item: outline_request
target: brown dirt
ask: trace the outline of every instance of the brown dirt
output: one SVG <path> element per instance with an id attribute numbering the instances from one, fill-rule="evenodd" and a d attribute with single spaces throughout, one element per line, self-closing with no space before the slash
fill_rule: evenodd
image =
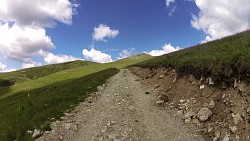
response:
<path id="1" fill-rule="evenodd" d="M 219 82 L 223 85 L 217 85 L 213 84 L 209 85 L 209 78 L 202 78 L 204 80 L 196 79 L 191 75 L 180 76 L 173 70 L 164 68 L 154 69 L 142 68 L 134 67 L 129 69 L 139 77 L 142 84 L 148 86 L 148 89 L 151 89 L 151 93 L 157 96 L 162 95 L 166 95 L 169 100 L 166 104 L 166 109 L 174 110 L 179 117 L 183 117 L 187 112 L 191 111 L 195 113 L 195 115 L 191 117 L 190 121 L 188 120 L 185 122 L 189 125 L 195 125 L 202 131 L 204 136 L 208 140 L 218 140 L 223 141 L 228 139 L 234 141 L 246 141 L 250 140 L 250 88 L 249 83 L 245 82 L 241 82 L 236 79 L 236 83 L 228 87 L 228 85 L 223 82 Z M 209 119 L 204 122 L 200 122 L 197 118 L 197 113 L 200 109 L 205 107 L 208 107 L 212 111 L 212 115 Z M 215 138 L 215 132 L 220 133 L 219 139 Z M 235 121 L 238 114 L 239 122 L 237 126 L 234 121 Z M 215 104 L 214 106 L 208 105 L 212 100 Z M 200 89 L 200 85 L 202 88 L 204 85 L 204 89 Z M 231 129 L 235 129 L 236 126 L 236 131 Z"/>
<path id="2" fill-rule="evenodd" d="M 69 114 L 65 114 L 61 121 L 54 122 L 51 126 L 53 130 L 37 139 L 39 141 L 55 141 L 59 140 L 82 141 L 153 141 L 201 141 L 205 140 L 203 136 L 199 135 L 198 130 L 194 125 L 187 125 L 183 123 L 181 118 L 176 114 L 175 110 L 166 109 L 164 105 L 165 103 L 160 106 L 157 106 L 155 96 L 148 85 L 141 85 L 138 77 L 134 75 L 128 70 L 121 70 L 118 74 L 109 80 L 107 84 L 96 93 L 85 102 L 81 103 Z M 148 84 L 145 80 L 141 82 Z M 150 93 L 146 95 L 145 91 Z M 163 87 L 159 88 L 163 90 Z"/>

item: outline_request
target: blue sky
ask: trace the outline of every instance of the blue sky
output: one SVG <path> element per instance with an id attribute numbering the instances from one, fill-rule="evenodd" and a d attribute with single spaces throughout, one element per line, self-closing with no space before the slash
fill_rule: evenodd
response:
<path id="1" fill-rule="evenodd" d="M 113 59 L 117 58 L 119 53 L 123 50 L 131 48 L 136 48 L 136 53 L 140 53 L 144 51 L 150 51 L 154 49 L 161 49 L 165 43 L 171 43 L 176 46 L 184 47 L 188 47 L 196 44 L 204 38 L 204 33 L 193 28 L 190 22 L 192 17 L 191 13 L 197 14 L 199 10 L 193 2 L 183 1 L 179 1 L 176 3 L 177 7 L 172 16 L 168 15 L 168 8 L 165 0 L 144 0 L 143 3 L 139 0 L 122 0 L 124 1 L 110 0 L 103 1 L 97 0 L 84 0 L 80 1 L 80 6 L 77 10 L 78 14 L 73 17 L 73 24 L 70 26 L 59 23 L 56 28 L 47 30 L 49 36 L 51 36 L 54 44 L 58 47 L 55 52 L 59 51 L 63 54 L 73 54 L 78 57 L 82 57 L 81 49 L 91 47 L 93 29 L 101 24 L 105 24 L 111 28 L 119 30 L 119 33 L 116 38 L 108 40 L 107 42 L 94 42 L 95 49 L 100 50 L 106 53 L 111 54 Z"/>
<path id="2" fill-rule="evenodd" d="M 80 59 L 104 63 L 114 61 L 131 55 L 145 52 L 153 56 L 157 56 L 175 51 L 198 44 L 227 36 L 250 28 L 250 8 L 248 0 L 240 0 L 234 3 L 222 0 L 120 0 L 77 0 L 73 1 L 69 0 L 33 0 L 35 1 L 23 0 L 21 3 L 17 0 L 2 0 L 0 3 L 0 71 L 6 71 L 49 64 L 58 63 Z"/>

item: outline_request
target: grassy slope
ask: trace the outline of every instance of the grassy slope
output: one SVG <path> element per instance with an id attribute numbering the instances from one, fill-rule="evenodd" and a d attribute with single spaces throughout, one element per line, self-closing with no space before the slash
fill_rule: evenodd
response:
<path id="1" fill-rule="evenodd" d="M 198 45 L 191 48 L 184 49 L 180 51 L 158 57 L 146 61 L 138 64 L 135 66 L 155 68 L 159 67 L 168 67 L 177 68 L 178 72 L 184 74 L 205 75 L 210 75 L 218 80 L 234 77 L 241 75 L 243 79 L 244 78 L 249 77 L 250 71 L 250 30 L 242 33 L 204 44 Z"/>
<path id="2" fill-rule="evenodd" d="M 0 88 L 0 99 L 3 98 L 4 98 L 16 93 L 17 92 L 25 90 L 29 90 L 38 88 L 53 84 L 53 83 L 68 79 L 77 78 L 83 76 L 100 71 L 111 67 L 120 69 L 136 63 L 144 61 L 153 57 L 147 55 L 143 55 L 138 57 L 136 59 L 132 58 L 133 59 L 129 58 L 117 61 L 112 63 L 104 64 L 92 64 L 87 66 L 79 67 L 75 69 L 71 69 L 50 74 L 50 75 L 45 76 L 38 79 L 32 80 L 22 83 L 16 85 L 11 87 L 6 87 Z"/>
<path id="3" fill-rule="evenodd" d="M 31 135 L 26 133 L 29 130 L 34 130 L 34 128 L 38 128 L 44 130 L 50 130 L 49 126 L 51 121 L 59 118 L 65 111 L 70 109 L 76 105 L 79 101 L 83 101 L 88 95 L 90 93 L 96 91 L 97 86 L 104 84 L 107 79 L 116 74 L 119 70 L 114 68 L 110 68 L 105 70 L 85 76 L 73 79 L 70 79 L 55 83 L 53 85 L 47 86 L 40 88 L 27 91 L 21 91 L 16 94 L 0 100 L 0 140 L 8 141 L 19 140 L 31 140 Z"/>
<path id="4" fill-rule="evenodd" d="M 83 67 L 88 66 L 93 64 L 97 64 L 97 63 L 85 61 L 80 61 L 80 60 L 78 61 L 68 62 L 59 64 L 55 64 L 38 67 L 30 68 L 25 69 L 12 72 L 4 73 L 0 73 L 0 78 L 4 79 L 15 78 L 17 83 L 20 83 L 25 82 L 31 80 L 37 79 L 41 77 L 42 77 L 58 72 L 66 70 L 75 69 L 81 67 Z"/>
<path id="5" fill-rule="evenodd" d="M 81 66 L 81 62 L 73 62 L 68 64 L 79 64 L 80 66 L 76 65 L 73 70 L 70 65 L 66 67 L 61 64 L 50 66 L 41 67 L 29 69 L 26 69 L 25 72 L 30 72 L 25 77 L 27 81 L 18 83 L 14 86 L 0 88 L 0 139 L 7 140 L 31 140 L 31 135 L 27 135 L 27 130 L 32 130 L 35 128 L 41 128 L 48 131 L 51 118 L 59 119 L 63 112 L 69 109 L 75 105 L 80 101 L 84 100 L 88 93 L 95 91 L 97 86 L 102 84 L 111 76 L 117 73 L 117 69 L 111 69 L 111 67 L 119 68 L 123 68 L 136 63 L 144 61 L 153 57 L 143 54 L 145 55 L 139 55 L 129 58 L 106 64 L 101 64 L 93 63 Z M 0 78 L 7 78 L 19 77 L 24 71 L 24 69 L 16 72 L 1 74 Z M 36 73 L 32 74 L 33 76 L 29 77 L 31 72 L 35 70 Z M 46 67 L 53 71 L 55 72 L 48 71 L 47 72 Z M 44 70 L 45 70 L 43 74 L 38 74 Z M 23 121 L 30 121 L 24 124 Z M 54 67 L 59 68 L 61 69 L 55 69 Z M 38 75 L 41 77 L 36 77 Z"/>

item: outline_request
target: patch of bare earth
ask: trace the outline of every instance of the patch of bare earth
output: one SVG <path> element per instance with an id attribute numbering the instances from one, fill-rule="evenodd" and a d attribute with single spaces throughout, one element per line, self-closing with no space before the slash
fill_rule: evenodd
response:
<path id="1" fill-rule="evenodd" d="M 133 67 L 130 70 L 140 78 L 141 83 L 151 89 L 149 93 L 151 93 L 158 96 L 158 101 L 167 96 L 168 100 L 165 104 L 167 111 L 174 110 L 176 115 L 177 115 L 184 120 L 181 121 L 187 125 L 195 125 L 202 133 L 207 140 L 220 141 L 246 141 L 250 140 L 250 88 L 249 83 L 236 79 L 235 80 L 234 84 L 227 84 L 223 82 L 219 85 L 215 85 L 211 78 L 200 78 L 196 79 L 193 75 L 188 75 L 179 77 L 175 70 L 163 68 L 155 69 Z"/>
<path id="2" fill-rule="evenodd" d="M 164 101 L 156 103 L 155 92 L 162 88 L 153 89 L 154 92 L 150 91 L 152 87 L 146 87 L 146 85 L 141 85 L 140 79 L 128 70 L 122 70 L 112 78 L 96 93 L 92 95 L 89 99 L 77 106 L 75 110 L 63 117 L 61 121 L 57 121 L 50 126 L 54 129 L 36 140 L 41 141 L 55 141 L 59 140 L 82 141 L 201 141 L 206 140 L 198 133 L 198 129 L 192 125 L 184 124 L 179 116 L 171 110 L 165 108 L 165 104 L 169 100 L 165 97 Z"/>

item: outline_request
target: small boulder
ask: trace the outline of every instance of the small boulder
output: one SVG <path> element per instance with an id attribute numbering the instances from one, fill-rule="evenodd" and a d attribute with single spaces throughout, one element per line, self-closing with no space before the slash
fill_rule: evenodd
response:
<path id="1" fill-rule="evenodd" d="M 149 94 L 149 91 L 146 91 L 143 93 L 148 94 Z"/>
<path id="2" fill-rule="evenodd" d="M 212 117 L 212 111 L 210 109 L 206 108 L 201 108 L 203 109 L 200 109 L 197 115 L 200 121 L 203 122 L 207 121 L 208 120 L 211 115 Z"/>

